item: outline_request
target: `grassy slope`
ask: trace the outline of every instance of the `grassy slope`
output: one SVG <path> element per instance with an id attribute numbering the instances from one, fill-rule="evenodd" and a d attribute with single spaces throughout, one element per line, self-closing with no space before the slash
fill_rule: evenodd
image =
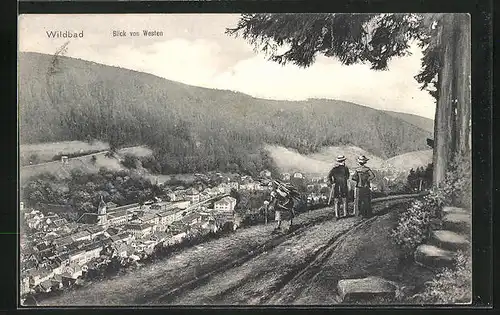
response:
<path id="1" fill-rule="evenodd" d="M 24 144 L 20 145 L 20 160 L 28 158 L 33 154 L 36 154 L 38 156 L 40 163 L 45 162 L 51 162 L 54 156 L 60 154 L 69 154 L 76 153 L 82 151 L 88 151 L 99 150 L 103 151 L 109 149 L 109 144 L 99 141 L 94 141 L 93 143 L 89 143 L 81 141 L 62 141 L 58 142 L 45 143 L 29 144 Z"/>
<path id="2" fill-rule="evenodd" d="M 430 163 L 432 163 L 433 151 L 431 150 L 424 150 L 420 151 L 417 151 L 405 153 L 389 159 L 385 160 L 385 167 L 387 168 L 400 169 L 404 169 L 408 170 L 412 168 L 415 169 L 419 167 L 426 167 Z"/>
<path id="3" fill-rule="evenodd" d="M 63 165 L 60 161 L 52 161 L 24 167 L 20 168 L 20 181 L 21 185 L 31 178 L 39 174 L 47 172 L 52 174 L 61 179 L 69 177 L 72 170 L 80 170 L 86 173 L 96 173 L 103 167 L 112 170 L 122 170 L 127 169 L 119 162 L 125 154 L 131 154 L 137 156 L 146 156 L 151 154 L 151 150 L 144 147 L 129 147 L 118 150 L 116 157 L 109 158 L 105 156 L 107 151 L 97 153 L 78 157 L 70 158 L 67 164 Z M 21 147 L 21 151 L 26 154 L 36 152 L 42 156 L 46 157 L 50 158 L 59 153 L 62 147 L 64 153 L 78 152 L 79 148 L 88 148 L 88 145 L 82 142 L 72 141 L 74 142 L 66 142 L 48 143 L 33 145 L 26 145 Z M 90 146 L 91 150 L 104 148 L 108 145 L 99 142 L 99 146 L 95 145 Z M 153 180 L 155 178 L 142 169 L 141 174 Z M 91 161 L 93 154 L 96 158 L 95 164 Z M 67 143 L 73 145 L 68 148 Z"/>
<path id="4" fill-rule="evenodd" d="M 411 124 L 429 132 L 429 133 L 433 133 L 434 129 L 434 121 L 431 119 L 424 117 L 416 115 L 404 113 L 395 112 L 391 111 L 385 111 L 387 114 L 405 121 Z"/>
<path id="5" fill-rule="evenodd" d="M 307 174 L 322 175 L 326 175 L 329 171 L 334 163 L 335 157 L 341 154 L 347 157 L 346 164 L 350 169 L 356 167 L 356 158 L 362 154 L 370 158 L 370 164 L 374 168 L 380 167 L 384 162 L 384 160 L 357 147 L 350 146 L 332 147 L 323 148 L 320 152 L 308 155 L 302 155 L 296 151 L 279 146 L 265 146 L 281 171 L 293 173 L 297 171 Z"/>
<path id="6" fill-rule="evenodd" d="M 306 155 L 301 154 L 293 150 L 279 146 L 272 146 L 268 145 L 266 148 L 277 165 L 282 172 L 293 172 L 297 171 L 316 176 L 316 175 L 325 176 L 331 168 L 335 162 L 335 157 L 341 154 L 347 157 L 346 164 L 349 168 L 353 168 L 357 167 L 356 159 L 360 155 L 365 155 L 370 159 L 369 166 L 373 169 L 392 170 L 398 172 L 408 172 L 411 168 L 415 169 L 420 166 L 426 167 L 428 163 L 432 162 L 432 150 L 416 151 L 407 153 L 385 160 L 371 153 L 357 147 L 350 146 L 330 147 L 325 147 L 319 152 L 314 154 Z"/>

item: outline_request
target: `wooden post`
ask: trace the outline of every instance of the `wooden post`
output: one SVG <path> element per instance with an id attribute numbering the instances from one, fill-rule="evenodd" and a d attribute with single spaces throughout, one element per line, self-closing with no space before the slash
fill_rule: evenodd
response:
<path id="1" fill-rule="evenodd" d="M 419 188 L 419 192 L 423 191 L 422 190 L 422 187 L 423 181 L 424 180 L 420 179 Z"/>

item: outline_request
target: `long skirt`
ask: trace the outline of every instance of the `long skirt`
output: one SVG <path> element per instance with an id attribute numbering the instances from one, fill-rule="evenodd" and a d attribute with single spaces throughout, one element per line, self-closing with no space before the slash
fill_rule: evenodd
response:
<path id="1" fill-rule="evenodd" d="M 369 217 L 372 215 L 371 198 L 371 192 L 369 188 L 361 187 L 356 187 L 355 190 L 355 200 L 354 205 L 355 215 L 360 215 L 364 217 Z"/>

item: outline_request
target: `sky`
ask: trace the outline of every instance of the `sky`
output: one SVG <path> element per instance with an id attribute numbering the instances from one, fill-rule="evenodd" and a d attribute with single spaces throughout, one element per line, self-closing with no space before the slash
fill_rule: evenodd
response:
<path id="1" fill-rule="evenodd" d="M 300 68 L 294 65 L 283 66 L 268 60 L 264 54 L 254 51 L 252 46 L 243 39 L 232 37 L 224 33 L 226 28 L 236 26 L 239 14 L 117 14 L 85 15 L 81 14 L 35 15 L 20 15 L 18 29 L 18 43 L 20 51 L 53 54 L 65 43 L 69 41 L 66 56 L 149 73 L 171 80 L 197 86 L 242 92 L 260 98 L 287 100 L 304 100 L 310 98 L 322 98 L 343 100 L 378 109 L 409 113 L 433 119 L 435 108 L 434 99 L 425 91 L 421 91 L 414 77 L 420 69 L 422 53 L 416 45 L 411 46 L 412 55 L 391 60 L 387 71 L 374 71 L 364 64 L 345 66 L 335 59 L 319 56 L 314 64 L 307 68 Z M 50 38 L 46 35 L 50 31 L 83 32 L 83 38 Z M 160 31 L 164 36 L 130 36 L 129 32 L 142 30 Z M 127 36 L 113 36 L 113 31 L 125 31 Z"/>

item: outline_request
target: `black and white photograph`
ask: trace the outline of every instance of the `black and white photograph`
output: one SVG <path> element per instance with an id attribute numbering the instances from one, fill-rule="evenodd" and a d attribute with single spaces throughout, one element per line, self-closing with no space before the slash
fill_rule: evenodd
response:
<path id="1" fill-rule="evenodd" d="M 471 71 L 471 15 L 463 13 L 241 13 L 163 14 L 21 14 L 18 19 L 19 249 L 19 307 L 211 306 L 468 305 L 472 303 L 472 262 Z"/>

